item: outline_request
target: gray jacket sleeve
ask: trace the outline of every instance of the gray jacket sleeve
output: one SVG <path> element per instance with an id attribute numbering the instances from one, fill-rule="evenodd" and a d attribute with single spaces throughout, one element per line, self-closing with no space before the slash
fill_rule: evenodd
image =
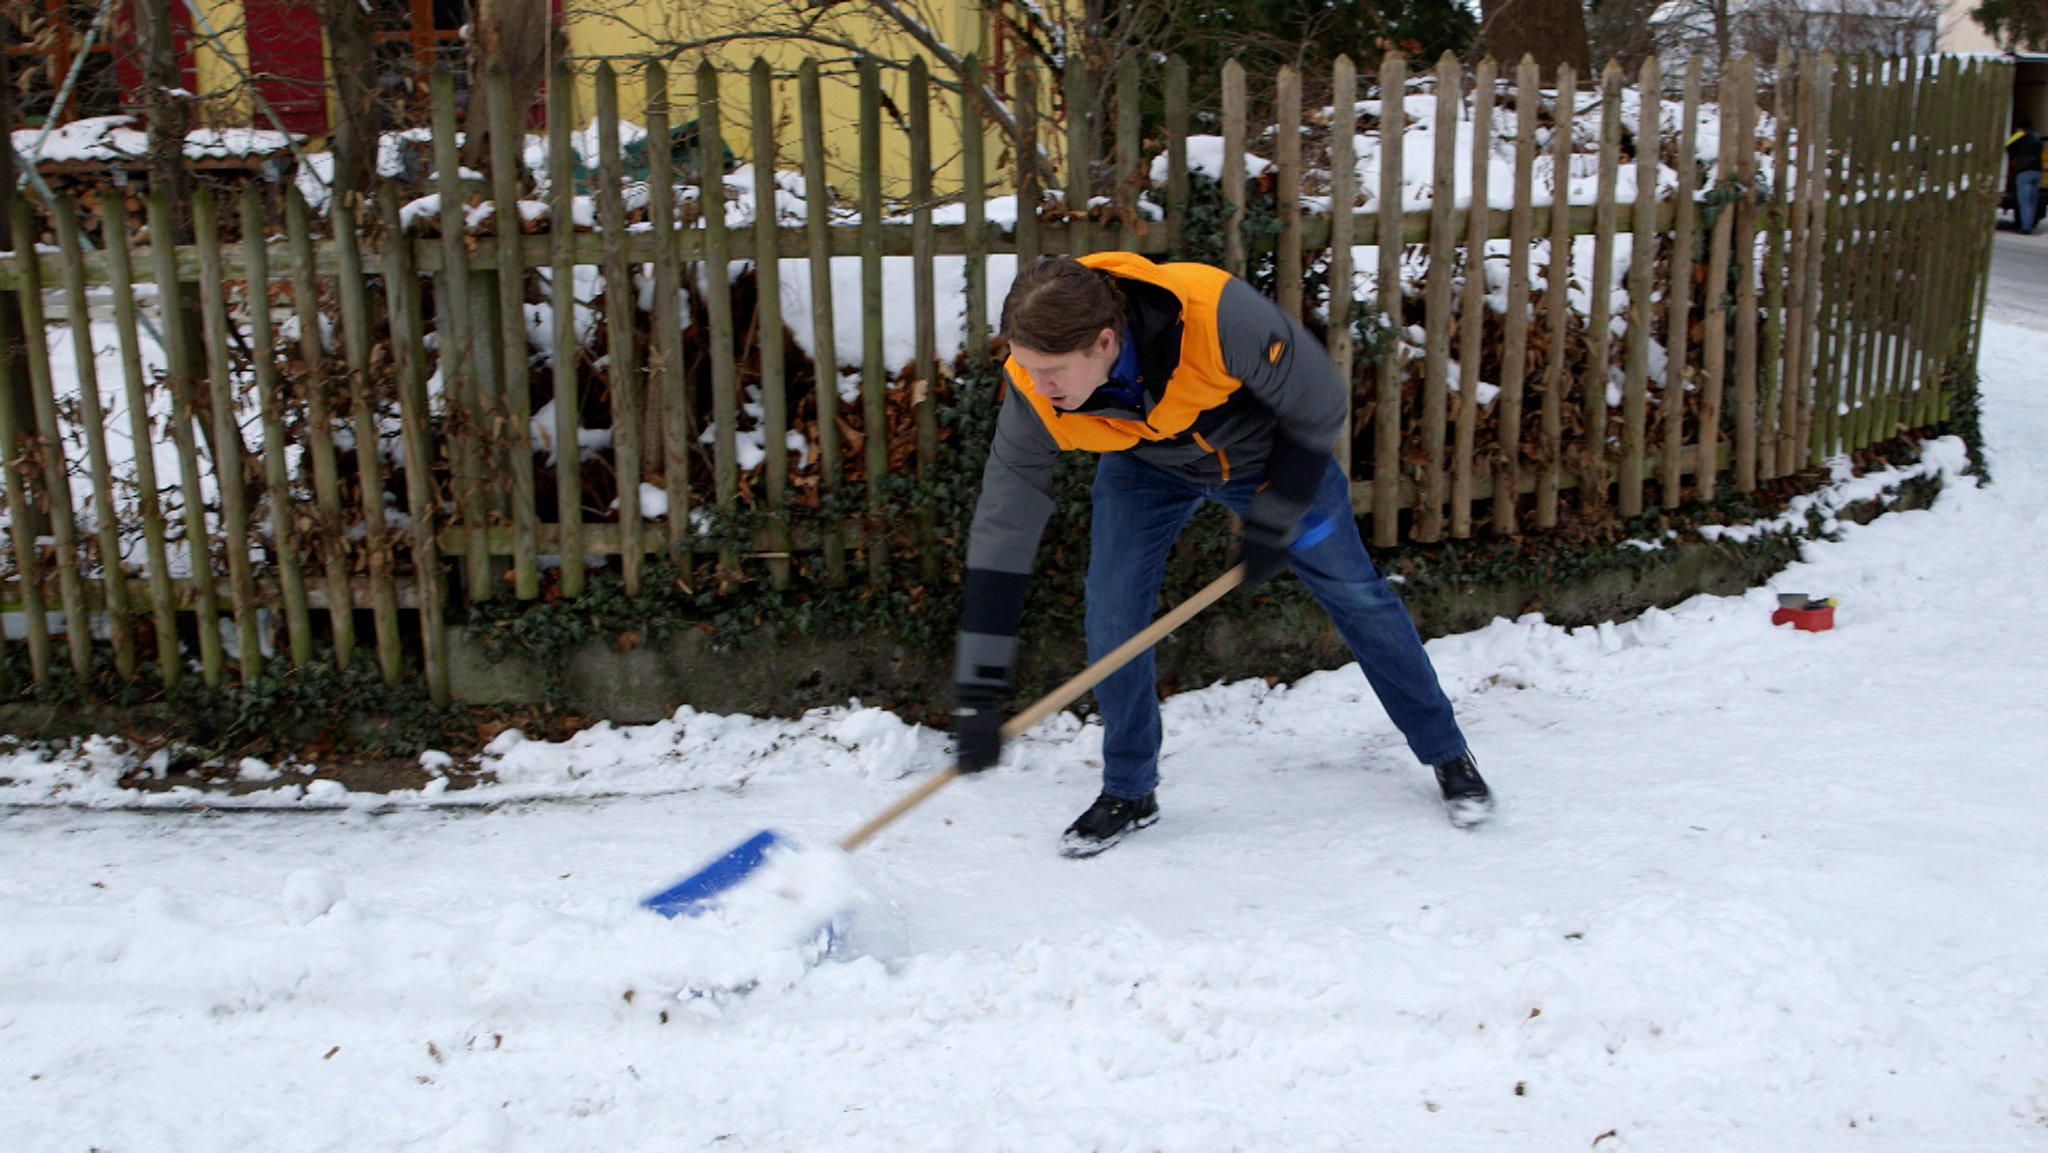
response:
<path id="1" fill-rule="evenodd" d="M 1349 408 L 1347 389 L 1322 345 L 1296 321 L 1240 279 L 1227 282 L 1218 305 L 1217 321 L 1223 365 L 1274 418 L 1277 430 L 1266 468 L 1267 486 L 1255 497 L 1246 519 L 1277 539 L 1291 540 L 1310 504 L 1345 427 Z"/>
<path id="2" fill-rule="evenodd" d="M 1028 580 L 1046 523 L 1053 510 L 1053 472 L 1059 448 L 1028 401 L 1019 396 L 1012 381 L 1000 411 L 971 530 L 963 594 L 963 614 L 956 652 L 956 683 L 962 688 L 1000 692 L 1008 687 Z"/>

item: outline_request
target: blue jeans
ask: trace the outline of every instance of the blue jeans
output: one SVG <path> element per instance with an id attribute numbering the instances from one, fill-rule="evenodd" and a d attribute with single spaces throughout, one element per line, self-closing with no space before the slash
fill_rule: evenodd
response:
<path id="1" fill-rule="evenodd" d="M 1336 529 L 1316 544 L 1289 554 L 1291 567 L 1309 587 L 1351 649 L 1377 697 L 1420 761 L 1433 765 L 1457 758 L 1467 745 L 1406 608 L 1370 560 L 1353 518 L 1348 480 L 1331 459 L 1308 520 L 1327 519 Z M 1242 516 L 1263 479 L 1255 476 L 1210 486 L 1179 478 L 1119 451 L 1101 455 L 1092 489 L 1091 557 L 1086 580 L 1086 631 L 1090 661 L 1097 660 L 1152 622 L 1170 546 L 1206 498 Z M 1103 793 L 1128 800 L 1143 798 L 1157 787 L 1161 726 L 1154 657 L 1149 650 L 1098 684 L 1094 694 L 1105 726 Z"/>
<path id="2" fill-rule="evenodd" d="M 2038 219 L 2039 192 L 2043 172 L 2036 170 L 2017 173 L 2015 179 L 2016 185 L 2015 192 L 2017 221 L 2019 230 L 2026 233 L 2032 232 Z"/>

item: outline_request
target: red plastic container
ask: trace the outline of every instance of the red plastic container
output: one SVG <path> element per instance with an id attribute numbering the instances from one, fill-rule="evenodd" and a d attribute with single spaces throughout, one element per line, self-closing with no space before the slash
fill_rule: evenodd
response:
<path id="1" fill-rule="evenodd" d="M 1819 607 L 1803 609 L 1781 608 L 1774 611 L 1771 620 L 1773 625 L 1792 624 L 1797 630 L 1815 632 L 1832 630 L 1834 622 L 1834 605 L 1824 605 Z"/>

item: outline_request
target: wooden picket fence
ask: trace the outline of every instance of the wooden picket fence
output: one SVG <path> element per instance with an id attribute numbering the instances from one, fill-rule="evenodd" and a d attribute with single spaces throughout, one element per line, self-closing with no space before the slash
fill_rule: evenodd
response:
<path id="1" fill-rule="evenodd" d="M 196 653 L 200 676 L 252 680 L 281 640 L 283 660 L 347 662 L 366 639 L 388 680 L 421 667 L 437 700 L 450 696 L 444 623 L 462 604 L 584 594 L 580 556 L 607 556 L 637 593 L 648 557 L 702 553 L 692 510 L 755 507 L 771 525 L 746 555 L 730 552 L 727 568 L 777 585 L 810 552 L 830 579 L 890 579 L 890 532 L 877 522 L 891 471 L 929 469 L 943 449 L 936 409 L 955 368 L 940 361 L 937 261 L 964 257 L 965 361 L 987 363 L 990 256 L 1125 249 L 1162 256 L 1187 251 L 1196 203 L 1186 68 L 1126 66 L 1090 108 L 1079 53 L 1062 79 L 1068 204 L 1048 197 L 1040 76 L 1011 76 L 1019 133 L 1007 178 L 991 173 L 975 65 L 950 100 L 964 130 L 958 155 L 934 163 L 932 118 L 944 111 L 922 62 L 912 62 L 902 103 L 910 160 L 908 195 L 887 204 L 881 71 L 863 64 L 858 136 L 850 143 L 862 180 L 851 205 L 816 194 L 829 185 L 817 65 L 745 75 L 756 204 L 775 204 L 777 168 L 805 178 L 808 217 L 800 228 L 763 211 L 741 232 L 674 168 L 670 149 L 651 146 L 643 188 L 623 170 L 617 71 L 597 68 L 595 172 L 578 175 L 565 71 L 549 83 L 545 221 L 521 221 L 523 114 L 501 74 L 481 91 L 496 125 L 487 177 L 466 180 L 457 162 L 453 84 L 434 81 L 430 175 L 335 201 L 323 221 L 292 184 L 202 185 L 188 206 L 157 188 L 135 223 L 117 193 L 93 211 L 16 199 L 13 233 L 55 250 L 0 255 L 22 332 L 42 335 L 51 303 L 68 315 L 77 380 L 56 379 L 48 344 L 23 341 L 13 368 L 0 359 L 10 567 L 3 595 L 35 682 L 90 672 L 103 646 L 120 678 L 154 661 L 166 682 Z M 1677 187 L 1624 200 L 1622 173 L 1654 191 L 1665 159 L 1696 156 L 1706 100 L 1697 63 L 1673 78 L 1646 63 L 1631 88 L 1614 65 L 1582 83 L 1449 60 L 1412 75 L 1400 54 L 1367 78 L 1377 82 L 1376 118 L 1347 60 L 1330 74 L 1331 111 L 1315 120 L 1326 156 L 1306 157 L 1300 131 L 1271 135 L 1247 122 L 1255 95 L 1276 122 L 1303 125 L 1302 76 L 1285 70 L 1258 93 L 1235 63 L 1223 75 L 1221 195 L 1231 220 L 1270 198 L 1272 236 L 1224 227 L 1221 261 L 1268 278 L 1283 309 L 1316 316 L 1354 393 L 1353 432 L 1337 445 L 1375 544 L 1551 530 L 1570 520 L 1637 515 L 1785 479 L 1821 461 L 1942 420 L 1947 376 L 1975 363 L 2010 70 L 1987 60 L 1776 61 L 1762 100 L 1754 60 L 1722 73 L 1718 157 L 1668 164 Z M 842 403 L 835 367 L 789 363 L 783 333 L 783 258 L 807 263 L 814 348 L 834 349 L 831 260 L 858 260 L 861 294 L 858 402 Z M 695 120 L 697 168 L 726 151 L 721 109 L 737 82 L 706 64 L 680 107 L 657 60 L 640 67 L 650 141 Z M 1404 205 L 1402 148 L 1381 149 L 1376 190 L 1359 188 L 1355 141 L 1405 132 L 1410 100 L 1440 92 L 1429 113 L 1436 146 L 1423 207 Z M 911 257 L 915 321 L 913 362 L 887 363 L 882 318 L 885 256 Z M 597 267 L 608 287 L 652 280 L 651 304 L 608 290 L 585 342 L 571 291 L 579 267 Z M 102 392 L 87 317 L 110 295 L 121 364 L 119 392 Z M 800 537 L 788 513 L 864 486 L 868 513 Z M 1591 166 L 1598 196 L 1539 195 L 1538 174 Z M 998 183 L 1045 209 L 999 227 L 984 206 Z M 793 82 L 800 156 L 778 155 L 777 93 Z M 529 448 L 527 430 L 544 395 L 562 468 Z M 741 468 L 741 407 L 757 395 L 760 463 Z M 964 223 L 935 224 L 934 173 L 956 188 Z M 545 272 L 552 338 L 537 349 L 528 316 Z M 1470 126 L 1470 205 L 1454 197 L 1461 121 Z M 1625 95 L 1677 112 L 1625 130 Z M 109 411 L 137 450 L 118 469 L 109 453 Z M 1153 220 L 1140 200 L 1154 153 L 1165 156 Z M 595 228 L 559 227 L 575 220 L 579 179 L 592 190 Z M 1597 150 L 1574 150 L 1573 122 L 1597 112 Z M 1358 254 L 1377 255 L 1375 289 L 1355 301 Z M 1495 149 L 1512 150 L 1512 189 L 1489 187 Z M 578 433 L 609 424 L 609 441 L 582 463 Z M 752 300 L 717 270 L 751 262 Z M 1486 261 L 1505 259 L 1504 298 L 1490 300 Z M 1146 86 L 1158 84 L 1163 120 L 1140 121 Z M 416 196 L 438 193 L 439 210 L 409 229 Z M 1423 260 L 1420 291 L 1404 299 L 1403 261 Z M 197 303 L 189 322 L 160 288 L 176 284 Z M 146 368 L 144 336 L 161 336 L 162 371 Z M 1248 181 L 1245 155 L 1265 148 L 1273 165 Z M 167 437 L 175 475 L 159 475 L 153 449 Z M 667 502 L 643 516 L 642 479 Z M 781 450 L 795 427 L 807 460 Z"/>

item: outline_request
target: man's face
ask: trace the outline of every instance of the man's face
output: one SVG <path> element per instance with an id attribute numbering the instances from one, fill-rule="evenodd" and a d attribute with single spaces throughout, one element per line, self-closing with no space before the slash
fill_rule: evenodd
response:
<path id="1" fill-rule="evenodd" d="M 1012 343 L 1010 353 L 1029 375 L 1033 388 L 1060 410 L 1072 410 L 1084 403 L 1106 382 L 1120 352 L 1118 337 L 1115 331 L 1104 327 L 1090 347 L 1063 354 L 1046 354 Z"/>

